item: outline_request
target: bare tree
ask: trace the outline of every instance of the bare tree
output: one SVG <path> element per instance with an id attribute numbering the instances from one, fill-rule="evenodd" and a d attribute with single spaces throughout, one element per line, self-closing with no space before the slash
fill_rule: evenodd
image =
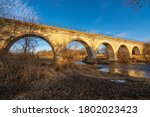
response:
<path id="1" fill-rule="evenodd" d="M 21 39 L 16 42 L 10 50 L 11 52 L 16 53 L 20 53 L 18 54 L 22 53 L 27 54 L 28 53 L 33 54 L 38 46 L 38 44 L 39 46 L 38 41 L 36 37 L 25 37 Z"/>
<path id="2" fill-rule="evenodd" d="M 39 18 L 36 12 L 26 3 L 25 4 L 23 0 L 0 0 L 0 17 L 13 19 L 18 20 L 24 21 L 26 22 L 37 23 L 39 22 Z M 37 40 L 35 38 L 31 37 L 26 37 L 16 42 L 17 43 L 17 47 L 16 45 L 15 49 L 18 53 L 19 52 L 25 53 L 33 51 L 31 52 L 33 52 L 38 45 Z M 17 29 L 16 25 L 14 25 L 10 24 L 11 29 L 14 34 Z M 30 24 L 28 31 L 28 32 L 32 32 L 32 29 L 33 31 L 35 27 L 34 24 Z M 9 27 L 9 25 L 7 22 L 7 26 Z M 17 49 L 19 50 L 16 50 Z"/>
<path id="3" fill-rule="evenodd" d="M 12 19 L 25 21 L 28 22 L 37 22 L 35 23 L 39 22 L 39 17 L 37 15 L 36 11 L 32 8 L 26 3 L 23 2 L 23 0 L 0 0 L 0 17 L 8 18 Z"/>
<path id="4" fill-rule="evenodd" d="M 150 4 L 150 0 L 125 0 L 126 4 L 133 7 L 135 11 L 136 9 L 136 11 L 140 9 L 145 5 L 148 4 Z"/>

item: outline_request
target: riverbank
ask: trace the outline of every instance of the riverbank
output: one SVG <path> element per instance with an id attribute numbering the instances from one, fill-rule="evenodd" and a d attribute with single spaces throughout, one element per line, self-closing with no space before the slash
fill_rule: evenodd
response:
<path id="1" fill-rule="evenodd" d="M 1 74 L 0 91 L 0 99 L 13 99 L 17 100 L 21 99 L 40 100 L 54 100 L 52 99 L 59 100 L 87 100 L 110 100 L 139 99 L 145 100 L 150 99 L 150 80 L 143 78 L 135 78 L 121 75 L 117 74 L 112 74 L 100 72 L 94 66 L 86 65 L 80 65 L 70 64 L 68 68 L 64 66 L 62 67 L 51 66 L 53 65 L 48 62 L 43 62 L 41 63 L 36 61 L 32 61 L 28 60 L 24 66 L 19 72 L 14 69 L 18 70 L 20 66 L 15 65 L 8 66 L 9 68 L 12 67 L 9 74 L 12 78 L 8 79 L 4 79 Z M 23 64 L 21 60 L 19 65 Z M 6 78 L 7 73 L 3 75 Z M 15 64 L 16 60 L 12 61 Z M 24 61 L 27 59 L 23 59 Z M 15 75 L 18 74 L 20 75 Z"/>

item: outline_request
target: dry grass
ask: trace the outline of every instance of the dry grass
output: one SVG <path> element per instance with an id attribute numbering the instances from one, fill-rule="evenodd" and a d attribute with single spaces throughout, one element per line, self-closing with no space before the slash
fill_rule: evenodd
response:
<path id="1" fill-rule="evenodd" d="M 140 81 L 128 80 L 128 83 L 122 84 L 118 84 L 104 78 L 116 78 L 121 79 L 123 76 L 104 74 L 98 72 L 94 66 L 84 66 L 74 64 L 73 61 L 68 62 L 65 58 L 63 61 L 57 61 L 57 63 L 52 63 L 54 62 L 48 59 L 41 59 L 35 56 L 29 54 L 23 55 L 14 55 L 6 53 L 1 53 L 0 56 L 0 99 L 150 99 L 150 83 L 146 81 Z"/>
<path id="2" fill-rule="evenodd" d="M 31 88 L 32 85 L 37 81 L 43 79 L 51 79 L 52 77 L 53 81 L 55 79 L 60 75 L 53 69 L 52 70 L 52 65 L 51 63 L 47 63 L 44 59 L 44 62 L 36 57 L 36 56 L 28 54 L 22 55 L 24 54 L 18 55 L 16 55 L 3 53 L 0 57 L 0 81 L 1 93 L 6 90 L 11 92 L 15 92 L 22 89 L 27 89 Z"/>
<path id="3" fill-rule="evenodd" d="M 64 55 L 63 58 L 63 60 L 57 60 L 57 62 L 55 62 L 49 59 L 42 59 L 37 56 L 30 54 L 23 54 L 15 55 L 8 53 L 1 52 L 0 55 L 0 94 L 1 96 L 4 95 L 10 96 L 17 92 L 23 92 L 21 93 L 28 91 L 33 88 L 36 89 L 38 89 L 43 88 L 43 87 L 48 85 L 48 81 L 50 83 L 49 85 L 51 85 L 52 83 L 57 81 L 66 77 L 66 74 L 72 74 L 76 73 L 81 70 L 84 71 L 80 65 L 78 65 L 74 64 L 74 60 L 70 60 L 73 58 L 68 58 L 70 57 Z M 8 97 L 6 98 L 5 96 L 3 97 L 7 99 Z"/>

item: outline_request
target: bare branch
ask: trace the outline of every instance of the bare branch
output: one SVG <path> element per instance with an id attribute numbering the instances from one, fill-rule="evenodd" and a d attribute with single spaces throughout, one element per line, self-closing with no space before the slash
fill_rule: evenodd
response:
<path id="1" fill-rule="evenodd" d="M 28 4 L 23 2 L 23 0 L 0 0 L 0 17 L 8 18 L 13 19 L 25 21 L 30 22 L 37 22 L 35 23 L 39 22 L 39 18 L 35 10 L 32 9 L 34 8 L 31 8 Z"/>
<path id="2" fill-rule="evenodd" d="M 126 5 L 130 6 L 136 11 L 137 11 L 142 8 L 147 4 L 150 4 L 150 0 L 125 0 Z"/>

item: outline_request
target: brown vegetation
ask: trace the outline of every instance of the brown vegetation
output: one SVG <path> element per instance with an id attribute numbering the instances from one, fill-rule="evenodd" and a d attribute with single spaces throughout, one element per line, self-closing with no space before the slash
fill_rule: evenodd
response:
<path id="1" fill-rule="evenodd" d="M 125 79 L 128 83 L 123 84 L 112 82 L 111 79 L 115 79 L 117 78 L 121 80 L 122 76 L 116 75 L 112 75 L 101 73 L 101 75 L 97 69 L 93 66 L 76 65 L 72 62 L 68 63 L 62 62 L 55 64 L 52 61 L 44 59 L 40 59 L 39 57 L 28 54 L 24 54 L 16 55 L 5 53 L 1 53 L 0 56 L 0 99 L 150 99 L 150 85 L 149 81 L 142 81 L 132 80 L 127 77 Z"/>
<path id="2" fill-rule="evenodd" d="M 35 87 L 38 88 L 42 88 L 48 84 L 45 82 L 53 82 L 59 80 L 63 80 L 61 79 L 65 78 L 65 74 L 69 74 L 72 73 L 72 72 L 80 69 L 81 68 L 74 64 L 73 65 L 73 61 L 67 62 L 62 61 L 62 62 L 53 63 L 53 61 L 41 59 L 37 56 L 30 54 L 21 54 L 16 55 L 10 54 L 3 52 L 1 52 L 0 55 L 0 90 L 1 98 L 8 99 L 12 98 L 11 96 L 16 93 L 23 93 L 24 91 L 28 91 L 30 88 L 30 90 Z M 85 72 L 89 71 L 88 70 L 87 68 Z M 90 73 L 85 73 L 88 74 Z"/>

